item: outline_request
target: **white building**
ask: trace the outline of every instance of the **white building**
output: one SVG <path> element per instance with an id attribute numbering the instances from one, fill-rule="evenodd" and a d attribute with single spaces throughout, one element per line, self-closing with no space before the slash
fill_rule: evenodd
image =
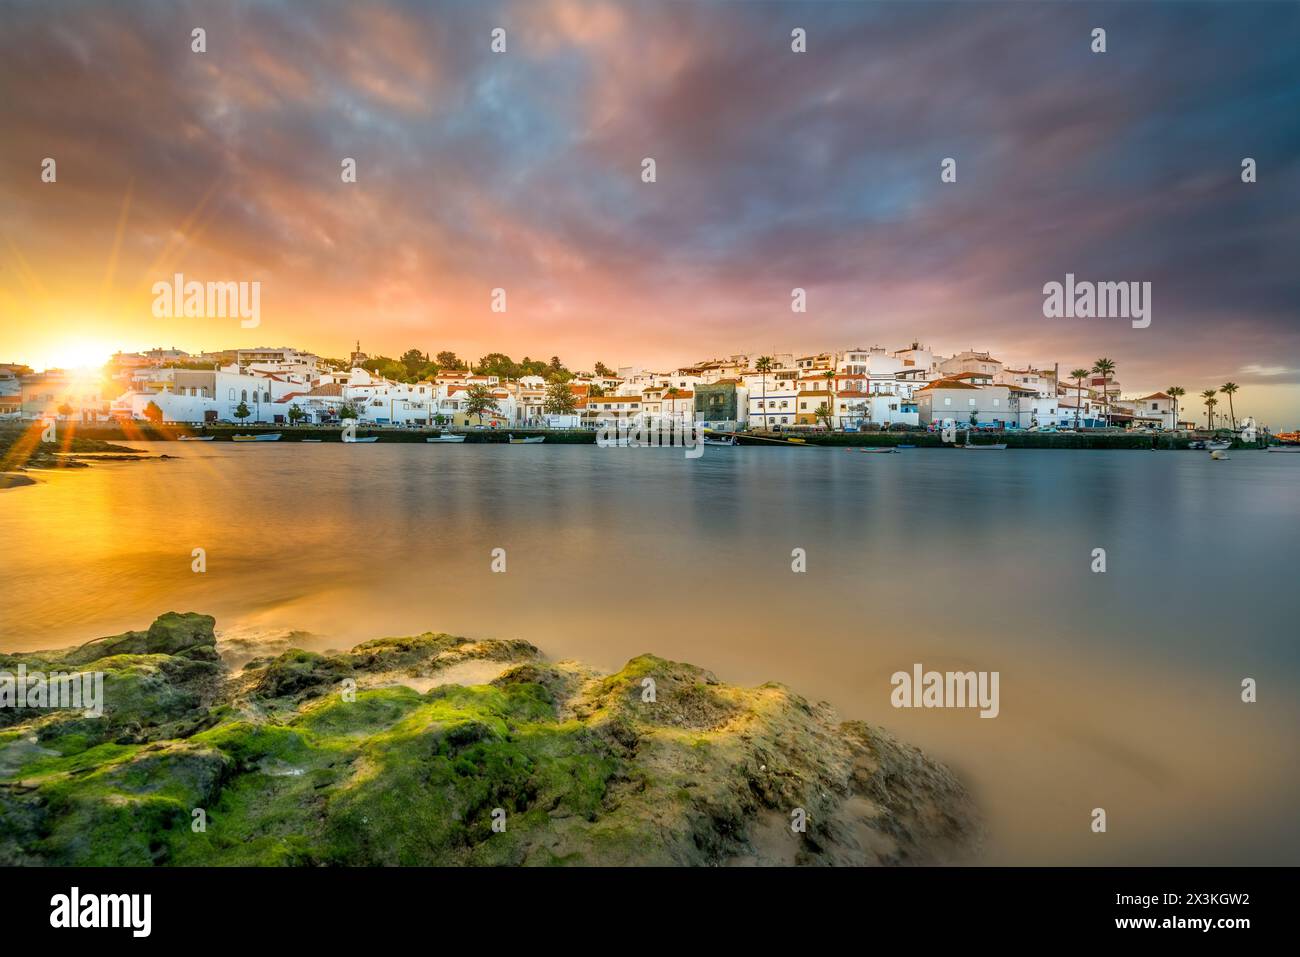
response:
<path id="1" fill-rule="evenodd" d="M 161 410 L 163 421 L 185 423 L 224 422 L 283 422 L 286 409 L 277 402 L 291 392 L 301 390 L 301 384 L 273 375 L 253 374 L 230 368 L 210 371 L 171 369 L 171 381 L 157 391 L 129 391 L 113 402 L 115 414 L 127 414 L 136 419 L 147 419 L 146 410 L 151 402 Z M 242 419 L 235 414 L 242 404 L 250 413 Z"/>
<path id="2" fill-rule="evenodd" d="M 796 423 L 800 372 L 794 368 L 778 368 L 765 373 L 749 372 L 740 377 L 747 394 L 747 419 L 751 428 L 761 430 L 793 425 Z"/>
<path id="3" fill-rule="evenodd" d="M 958 429 L 972 425 L 1005 427 L 1020 422 L 1019 398 L 1013 396 L 1010 387 L 1004 385 L 978 386 L 961 379 L 939 379 L 918 390 L 915 395 L 919 425 L 938 428 L 949 418 Z"/>

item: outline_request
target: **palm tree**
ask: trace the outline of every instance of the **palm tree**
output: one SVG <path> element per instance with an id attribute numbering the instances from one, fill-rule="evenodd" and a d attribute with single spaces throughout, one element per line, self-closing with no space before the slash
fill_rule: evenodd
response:
<path id="1" fill-rule="evenodd" d="M 1111 376 L 1115 373 L 1116 365 L 1112 360 L 1103 357 L 1096 360 L 1091 372 L 1103 376 L 1103 394 L 1105 409 L 1106 425 L 1110 427 L 1109 386 Z"/>
<path id="2" fill-rule="evenodd" d="M 1089 370 L 1085 368 L 1077 368 L 1070 373 L 1070 378 L 1075 379 L 1077 388 L 1076 395 L 1075 429 L 1079 429 L 1079 425 L 1081 406 L 1081 396 L 1083 381 L 1089 374 Z"/>
<path id="3" fill-rule="evenodd" d="M 1224 394 L 1228 396 L 1230 408 L 1230 414 L 1232 426 L 1232 430 L 1236 432 L 1235 411 L 1233 407 L 1233 395 L 1240 387 L 1236 384 L 1230 381 L 1220 386 L 1220 391 Z"/>
<path id="4" fill-rule="evenodd" d="M 1179 398 L 1185 394 L 1185 390 L 1181 387 L 1173 386 L 1166 389 L 1167 394 L 1170 395 L 1174 402 L 1173 413 L 1174 411 L 1173 428 L 1174 432 L 1178 430 L 1178 416 Z"/>
<path id="5" fill-rule="evenodd" d="M 1213 410 L 1217 402 L 1216 395 L 1218 390 L 1208 389 L 1201 393 L 1207 408 L 1207 430 L 1213 431 L 1213 419 L 1214 415 Z"/>
<path id="6" fill-rule="evenodd" d="M 668 418 L 671 423 L 676 413 L 675 403 L 681 392 L 680 388 L 674 387 L 670 387 L 663 393 L 663 398 L 669 402 Z"/>
<path id="7" fill-rule="evenodd" d="M 835 393 L 835 379 L 836 373 L 834 369 L 825 371 L 824 375 L 827 381 L 828 389 L 831 397 L 830 406 L 832 419 L 828 419 L 828 429 L 833 428 L 832 421 L 834 413 Z"/>
<path id="8" fill-rule="evenodd" d="M 767 427 L 766 392 L 766 374 L 773 369 L 773 360 L 768 356 L 762 356 L 755 362 L 755 370 L 761 372 L 762 378 L 760 408 L 763 408 L 762 417 L 764 431 Z"/>

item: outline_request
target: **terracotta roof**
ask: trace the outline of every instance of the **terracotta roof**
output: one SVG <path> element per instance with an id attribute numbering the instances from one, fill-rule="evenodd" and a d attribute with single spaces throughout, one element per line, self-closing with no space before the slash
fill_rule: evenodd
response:
<path id="1" fill-rule="evenodd" d="M 970 384 L 956 379 L 941 379 L 925 384 L 919 391 L 928 391 L 934 389 L 963 389 L 978 390 L 979 387 Z"/>

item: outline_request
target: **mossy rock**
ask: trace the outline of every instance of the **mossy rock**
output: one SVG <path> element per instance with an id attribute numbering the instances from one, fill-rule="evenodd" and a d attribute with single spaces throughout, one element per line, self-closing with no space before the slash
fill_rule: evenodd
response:
<path id="1" fill-rule="evenodd" d="M 132 641 L 101 645 L 95 666 L 105 672 L 106 711 L 99 719 L 71 713 L 32 715 L 0 733 L 0 863 L 104 865 L 711 865 L 733 863 L 864 864 L 959 859 L 978 841 L 978 821 L 958 780 L 918 751 L 861 722 L 840 723 L 826 705 L 814 705 L 779 684 L 736 688 L 691 665 L 643 654 L 608 677 L 571 662 L 546 663 L 528 642 L 468 640 L 433 632 L 365 643 L 342 655 L 293 650 L 232 674 L 182 635 L 167 654 L 119 650 L 157 647 Z M 440 684 L 423 693 L 400 683 L 402 674 L 421 678 L 475 659 L 514 663 L 489 684 Z M 807 812 L 808 833 L 791 838 L 788 824 L 793 807 Z M 192 828 L 194 810 L 202 808 L 207 827 Z M 342 695 L 348 676 L 366 685 Z"/>
<path id="2" fill-rule="evenodd" d="M 96 639 L 73 650 L 63 657 L 63 663 L 74 665 L 88 664 L 110 656 L 123 655 L 174 655 L 204 647 L 215 649 L 215 620 L 212 616 L 193 613 L 168 612 L 156 619 L 146 632 L 132 631 L 120 635 Z"/>
<path id="3" fill-rule="evenodd" d="M 283 653 L 267 664 L 256 685 L 256 694 L 264 698 L 277 698 L 290 696 L 320 694 L 352 674 L 351 663 L 343 659 L 295 649 Z"/>

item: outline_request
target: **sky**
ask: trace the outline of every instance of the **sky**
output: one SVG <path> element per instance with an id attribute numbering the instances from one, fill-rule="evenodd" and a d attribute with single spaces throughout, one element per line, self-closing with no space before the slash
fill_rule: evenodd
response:
<path id="1" fill-rule="evenodd" d="M 919 341 L 941 352 L 986 349 L 1011 364 L 1070 369 L 1110 356 L 1125 395 L 1182 385 L 1190 396 L 1231 379 L 1241 386 L 1235 406 L 1279 428 L 1300 423 L 1300 3 L 718 3 L 521 0 L 517 2 L 0 2 L 0 359 L 46 367 L 159 345 L 198 350 L 287 344 L 337 358 L 359 341 L 368 354 L 451 350 L 471 360 L 487 353 L 665 368 L 733 353 L 798 353 Z M 1043 317 L 1044 283 L 1078 280 L 1151 282 L 1151 323 Z M 153 284 L 179 273 L 187 280 L 260 283 L 260 325 L 246 330 L 232 317 L 154 316 Z M 1257 182 L 1241 182 L 1242 158 L 1256 160 Z M 807 290 L 807 312 L 791 311 L 793 288 Z M 792 29 L 806 30 L 807 53 L 791 51 Z M 956 159 L 956 182 L 941 182 L 941 160 Z M 1106 29 L 1106 53 L 1091 52 L 1093 28 Z M 505 29 L 506 53 L 489 49 L 495 27 Z M 193 28 L 206 30 L 206 53 L 191 50 Z M 343 158 L 356 160 L 356 183 L 342 180 Z M 491 311 L 495 288 L 506 290 L 506 312 Z M 42 182 L 44 158 L 56 160 L 56 181 Z M 644 158 L 655 159 L 655 183 L 642 181 Z"/>

